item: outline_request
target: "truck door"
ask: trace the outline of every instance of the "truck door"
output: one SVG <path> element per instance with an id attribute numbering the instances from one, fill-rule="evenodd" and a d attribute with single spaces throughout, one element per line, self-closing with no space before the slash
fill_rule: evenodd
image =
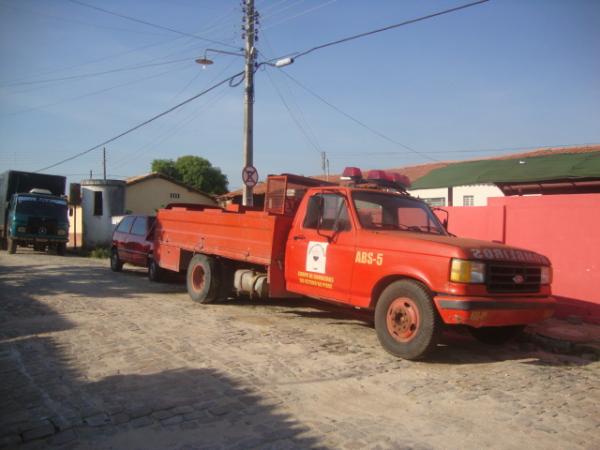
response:
<path id="1" fill-rule="evenodd" d="M 286 249 L 286 264 L 285 269 L 287 290 L 304 295 L 344 302 L 349 302 L 355 247 L 356 229 L 350 217 L 348 205 L 345 197 L 337 193 L 316 193 L 308 199 L 305 217 L 297 219 L 290 233 Z"/>

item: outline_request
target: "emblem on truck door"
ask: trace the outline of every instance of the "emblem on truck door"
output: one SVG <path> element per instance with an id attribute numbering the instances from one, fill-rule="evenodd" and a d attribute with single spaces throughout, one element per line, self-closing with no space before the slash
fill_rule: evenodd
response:
<path id="1" fill-rule="evenodd" d="M 328 243 L 312 241 L 310 241 L 307 247 L 306 264 L 306 271 L 324 274 L 326 271 L 326 259 Z"/>

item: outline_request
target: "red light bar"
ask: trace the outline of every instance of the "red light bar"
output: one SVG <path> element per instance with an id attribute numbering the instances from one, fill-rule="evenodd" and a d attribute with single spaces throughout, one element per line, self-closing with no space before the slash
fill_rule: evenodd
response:
<path id="1" fill-rule="evenodd" d="M 341 175 L 341 180 L 351 180 L 356 182 L 362 179 L 362 173 L 360 169 L 356 167 L 346 167 L 343 172 L 342 177 Z"/>
<path id="2" fill-rule="evenodd" d="M 367 179 L 370 180 L 382 180 L 389 181 L 389 177 L 388 176 L 384 170 L 371 170 L 368 172 Z"/>
<path id="3" fill-rule="evenodd" d="M 408 177 L 404 175 L 396 173 L 390 173 L 388 175 L 392 182 L 406 189 L 410 187 L 411 183 Z"/>

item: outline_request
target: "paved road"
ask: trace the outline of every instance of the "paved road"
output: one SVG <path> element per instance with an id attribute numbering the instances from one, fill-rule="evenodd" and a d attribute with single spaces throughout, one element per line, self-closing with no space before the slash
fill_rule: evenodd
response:
<path id="1" fill-rule="evenodd" d="M 42 255 L 20 249 L 17 255 L 0 254 L 0 447 L 37 448 L 151 449 L 240 448 L 303 448 L 382 449 L 395 448 L 600 449 L 600 362 L 546 353 L 525 342 L 497 349 L 483 346 L 464 336 L 449 336 L 430 361 L 417 363 L 394 359 L 380 348 L 370 323 L 358 315 L 299 301 L 250 302 L 237 300 L 215 305 L 194 305 L 180 283 L 153 284 L 146 280 L 144 272 L 133 268 L 116 275 L 108 270 L 108 261 Z"/>

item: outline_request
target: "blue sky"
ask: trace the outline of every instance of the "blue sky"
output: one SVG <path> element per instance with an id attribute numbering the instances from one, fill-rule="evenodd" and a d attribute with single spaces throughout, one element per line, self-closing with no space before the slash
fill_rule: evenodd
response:
<path id="1" fill-rule="evenodd" d="M 351 164 L 366 168 L 398 167 L 440 160 L 460 160 L 510 153 L 511 149 L 600 142 L 600 2 L 593 0 L 493 0 L 482 5 L 311 53 L 282 69 L 270 68 L 256 72 L 254 160 L 262 179 L 269 173 L 289 172 L 312 175 L 321 173 L 320 151 L 327 152 L 332 174 Z M 193 61 L 208 48 L 232 49 L 129 21 L 64 0 L 0 0 L 0 171 L 11 169 L 34 171 L 92 147 L 174 105 L 243 68 L 243 58 L 213 54 L 216 64 L 203 68 Z M 107 146 L 108 176 L 118 178 L 149 172 L 151 160 L 192 154 L 205 157 L 229 176 L 231 190 L 241 185 L 243 87 L 223 87 Z M 466 3 L 461 1 L 255 0 L 262 17 L 257 47 L 262 56 L 271 58 Z M 241 7 L 238 0 L 81 0 L 92 5 L 241 48 Z M 69 176 L 69 182 L 101 174 L 101 149 L 48 171 Z M 300 87 L 292 78 L 371 129 L 365 129 Z M 105 75 L 81 76 L 113 71 Z"/>

